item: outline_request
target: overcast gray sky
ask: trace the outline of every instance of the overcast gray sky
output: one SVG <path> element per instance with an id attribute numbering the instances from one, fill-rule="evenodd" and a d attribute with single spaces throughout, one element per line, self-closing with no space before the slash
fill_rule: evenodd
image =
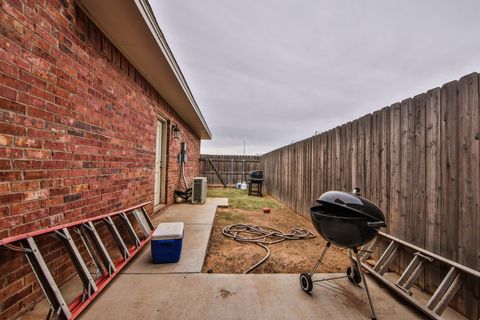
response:
<path id="1" fill-rule="evenodd" d="M 247 154 L 263 153 L 334 127 L 472 72 L 480 70 L 480 1 L 398 0 L 359 1 L 277 0 L 180 0 L 150 0 L 160 26 L 213 133 L 212 141 L 202 141 L 202 153 L 242 154 L 245 139 Z"/>

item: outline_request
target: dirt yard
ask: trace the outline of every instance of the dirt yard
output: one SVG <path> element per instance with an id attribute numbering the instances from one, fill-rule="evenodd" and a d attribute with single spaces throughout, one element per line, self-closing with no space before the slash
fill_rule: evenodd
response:
<path id="1" fill-rule="evenodd" d="M 326 243 L 316 232 L 311 223 L 285 206 L 268 196 L 260 197 L 248 196 L 247 192 L 235 189 L 214 188 L 209 190 L 208 197 L 228 197 L 230 207 L 217 210 L 206 259 L 203 268 L 203 272 L 224 273 L 241 273 L 258 261 L 265 255 L 265 250 L 256 244 L 250 244 L 240 243 L 232 239 L 225 237 L 222 233 L 223 228 L 229 225 L 240 223 L 271 227 L 287 233 L 293 228 L 306 228 L 315 233 L 316 237 L 312 239 L 298 240 L 289 240 L 279 243 L 270 245 L 271 255 L 269 259 L 251 273 L 300 273 L 310 271 L 318 258 Z M 317 272 L 345 272 L 348 265 L 348 258 L 345 250 L 335 247 L 331 247 L 322 265 Z M 272 208 L 271 213 L 266 214 L 261 210 L 265 207 Z"/>

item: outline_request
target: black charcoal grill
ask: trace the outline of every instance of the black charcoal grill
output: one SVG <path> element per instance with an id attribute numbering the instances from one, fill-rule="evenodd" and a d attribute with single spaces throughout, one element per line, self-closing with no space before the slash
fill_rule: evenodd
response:
<path id="1" fill-rule="evenodd" d="M 263 171 L 259 170 L 254 170 L 249 173 L 251 179 L 257 181 L 263 181 Z"/>
<path id="2" fill-rule="evenodd" d="M 308 273 L 301 274 L 300 279 L 300 283 L 302 290 L 308 293 L 312 291 L 314 282 L 328 281 L 333 279 L 311 280 L 314 274 L 320 265 L 329 247 L 333 244 L 337 246 L 347 248 L 351 264 L 347 271 L 346 275 L 357 287 L 363 279 L 364 286 L 371 310 L 372 319 L 376 319 L 375 313 L 364 275 L 362 271 L 358 248 L 371 241 L 377 235 L 379 227 L 386 227 L 384 214 L 377 206 L 368 200 L 359 196 L 359 189 L 357 188 L 351 193 L 336 191 L 330 191 L 323 194 L 317 199 L 318 205 L 310 209 L 312 222 L 315 228 L 318 232 L 327 242 L 326 246 L 323 251 L 312 270 Z"/>
<path id="3" fill-rule="evenodd" d="M 252 171 L 249 173 L 248 194 L 250 195 L 254 194 L 252 195 L 262 196 L 262 190 L 264 178 L 263 177 L 263 171 L 259 170 L 254 170 L 256 171 Z"/>

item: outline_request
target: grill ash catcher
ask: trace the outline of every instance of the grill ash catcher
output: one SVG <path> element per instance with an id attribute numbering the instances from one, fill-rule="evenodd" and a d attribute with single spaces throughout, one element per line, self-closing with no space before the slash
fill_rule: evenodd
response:
<path id="1" fill-rule="evenodd" d="M 363 281 L 371 312 L 372 319 L 376 319 L 375 312 L 364 273 L 361 267 L 361 262 L 358 248 L 370 242 L 377 234 L 380 227 L 386 227 L 384 214 L 377 206 L 368 200 L 359 196 L 360 188 L 355 188 L 352 193 L 337 191 L 329 191 L 321 195 L 316 201 L 318 204 L 310 209 L 312 223 L 317 231 L 327 242 L 325 247 L 313 268 L 309 273 L 304 273 L 300 275 L 300 284 L 303 291 L 307 293 L 311 292 L 313 288 L 313 283 L 338 279 L 338 277 L 316 280 L 312 279 L 314 275 L 332 244 L 341 247 L 349 249 L 349 254 L 350 266 L 347 270 L 345 275 L 354 285 L 358 286 Z"/>

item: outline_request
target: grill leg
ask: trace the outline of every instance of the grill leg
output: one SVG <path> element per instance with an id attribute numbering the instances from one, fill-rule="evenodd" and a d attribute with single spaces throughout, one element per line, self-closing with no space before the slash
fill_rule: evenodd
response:
<path id="1" fill-rule="evenodd" d="M 327 243 L 321 255 L 317 261 L 314 267 L 309 274 L 311 278 L 313 275 L 317 270 L 321 263 L 321 262 L 326 254 L 331 244 L 332 243 L 328 242 Z"/>
<path id="2" fill-rule="evenodd" d="M 371 312 L 372 318 L 372 319 L 376 319 L 376 316 L 374 308 L 369 291 L 367 282 L 362 267 L 361 261 L 357 248 L 354 248 L 353 251 L 354 251 L 358 267 L 362 280 L 364 284 L 365 290 L 368 300 Z"/>

